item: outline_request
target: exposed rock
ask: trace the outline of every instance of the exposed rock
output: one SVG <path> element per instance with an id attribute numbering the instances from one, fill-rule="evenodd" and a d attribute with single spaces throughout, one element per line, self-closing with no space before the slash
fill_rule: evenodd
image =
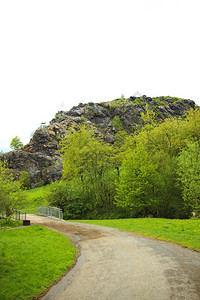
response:
<path id="1" fill-rule="evenodd" d="M 59 111 L 49 125 L 43 128 L 37 129 L 29 143 L 23 149 L 13 151 L 0 155 L 0 159 L 6 160 L 9 167 L 17 179 L 22 171 L 25 170 L 30 174 L 32 187 L 60 179 L 62 172 L 62 165 L 60 155 L 57 151 L 60 139 L 65 135 L 67 130 L 74 126 L 85 123 L 95 127 L 96 134 L 101 134 L 105 141 L 110 143 L 114 143 L 117 130 L 113 125 L 113 120 L 115 116 L 119 116 L 120 120 L 125 131 L 130 134 L 133 134 L 138 124 L 142 124 L 141 113 L 144 113 L 147 105 L 156 112 L 156 119 L 164 119 L 170 116 L 182 116 L 188 110 L 195 107 L 194 101 L 186 99 L 181 99 L 170 97 L 162 97 L 152 98 L 145 95 L 141 97 L 132 96 L 127 99 L 117 99 L 109 102 L 97 103 L 90 102 L 87 104 L 80 103 L 78 106 L 74 106 L 69 112 Z"/>

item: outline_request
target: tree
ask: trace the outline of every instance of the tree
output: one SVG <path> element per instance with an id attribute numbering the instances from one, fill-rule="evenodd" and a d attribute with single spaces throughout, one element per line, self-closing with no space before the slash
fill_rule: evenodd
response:
<path id="1" fill-rule="evenodd" d="M 11 171 L 6 167 L 6 164 L 0 161 L 0 213 L 3 215 L 9 216 L 13 214 L 15 208 L 16 209 L 17 209 L 23 198 L 21 194 L 20 185 L 20 183 L 14 180 L 13 174 L 9 172 Z"/>
<path id="2" fill-rule="evenodd" d="M 112 212 L 114 202 L 122 211 L 127 216 L 146 216 L 150 214 L 156 217 L 178 218 L 189 217 L 191 212 L 200 210 L 199 170 L 200 166 L 199 161 L 200 153 L 198 149 L 200 142 L 200 109 L 191 110 L 184 118 L 166 119 L 161 123 L 156 122 L 154 112 L 146 106 L 146 113 L 141 113 L 143 127 L 138 127 L 133 137 L 128 135 L 120 129 L 115 137 L 115 142 L 112 146 L 106 143 L 96 134 L 94 129 L 90 129 L 84 125 L 71 129 L 61 141 L 60 146 L 63 162 L 63 179 L 66 185 L 62 190 L 64 194 L 60 199 L 64 199 L 62 203 L 68 211 L 67 216 L 72 217 L 71 212 L 77 217 L 92 216 L 91 211 L 95 217 L 106 212 Z M 199 143 L 187 148 L 187 144 Z M 54 202 L 59 200 L 55 193 Z"/>
<path id="3" fill-rule="evenodd" d="M 19 137 L 17 136 L 13 138 L 10 144 L 10 148 L 14 150 L 15 150 L 19 149 L 23 147 L 23 143 L 21 142 Z"/>
<path id="4" fill-rule="evenodd" d="M 154 200 L 154 182 L 157 175 L 157 165 L 152 162 L 149 157 L 148 152 L 142 144 L 138 144 L 136 148 L 131 152 L 127 154 L 122 164 L 122 168 L 123 170 L 120 175 L 119 182 L 116 183 L 116 187 L 117 193 L 115 199 L 117 206 L 130 208 L 133 212 L 133 216 L 146 216 L 152 212 L 152 207 Z"/>
<path id="5" fill-rule="evenodd" d="M 95 176 L 101 176 L 110 163 L 110 158 L 112 155 L 112 148 L 109 144 L 104 142 L 100 137 L 95 137 L 94 129 L 89 129 L 86 125 L 81 125 L 78 130 L 71 129 L 73 131 L 68 132 L 66 136 L 61 140 L 60 145 L 60 152 L 62 153 L 63 165 L 63 173 L 62 177 L 68 180 L 74 178 L 80 178 L 82 181 L 86 175 Z"/>
<path id="6" fill-rule="evenodd" d="M 114 183 L 117 173 L 113 166 L 112 158 L 113 154 L 113 149 L 111 145 L 105 142 L 99 137 L 95 135 L 94 129 L 89 128 L 83 124 L 79 128 L 70 130 L 60 143 L 60 152 L 62 153 L 63 167 L 63 171 L 62 178 L 68 183 L 70 180 L 74 182 L 74 186 L 78 181 L 79 185 L 79 190 L 83 190 L 81 196 L 87 198 L 88 202 L 92 203 L 94 209 L 98 207 L 104 208 L 107 211 L 112 206 L 114 197 Z"/>
<path id="7" fill-rule="evenodd" d="M 28 172 L 24 171 L 22 171 L 20 176 L 19 178 L 19 182 L 21 186 L 21 187 L 23 190 L 30 189 L 31 187 L 31 181 L 30 174 Z"/>
<path id="8" fill-rule="evenodd" d="M 159 125 L 155 123 L 153 112 L 146 107 L 146 114 L 141 114 L 145 124 L 142 128 L 138 130 L 135 136 L 126 138 L 124 144 L 120 150 L 127 149 L 117 155 L 122 158 L 122 166 L 118 182 L 116 182 L 117 192 L 115 199 L 118 206 L 130 208 L 133 216 L 144 216 L 151 214 L 157 217 L 182 217 L 183 204 L 179 186 L 177 184 L 177 172 L 176 174 L 177 165 L 176 156 L 181 147 L 186 144 L 186 141 L 181 139 L 184 131 L 183 120 L 166 120 Z"/>
<path id="9" fill-rule="evenodd" d="M 197 141 L 193 143 L 189 143 L 186 149 L 183 149 L 177 159 L 178 161 L 178 169 L 177 171 L 178 173 L 181 186 L 182 194 L 184 202 L 184 207 L 188 215 L 190 215 L 192 211 L 199 213 L 200 211 L 200 147 Z"/>

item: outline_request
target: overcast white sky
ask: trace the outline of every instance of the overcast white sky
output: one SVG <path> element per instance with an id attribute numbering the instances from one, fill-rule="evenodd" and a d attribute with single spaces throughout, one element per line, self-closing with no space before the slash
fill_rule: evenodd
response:
<path id="1" fill-rule="evenodd" d="M 18 135 L 24 144 L 29 142 L 31 133 L 35 131 L 43 121 L 48 123 L 60 109 L 67 110 L 79 103 L 107 101 L 120 97 L 122 92 L 126 98 L 138 92 L 150 96 L 175 96 L 193 100 L 200 105 L 200 83 L 199 79 L 200 65 L 200 44 L 199 40 L 200 20 L 200 0 L 58 0 L 0 0 L 0 106 L 1 110 L 0 123 L 0 150 L 8 150 L 11 139 Z"/>

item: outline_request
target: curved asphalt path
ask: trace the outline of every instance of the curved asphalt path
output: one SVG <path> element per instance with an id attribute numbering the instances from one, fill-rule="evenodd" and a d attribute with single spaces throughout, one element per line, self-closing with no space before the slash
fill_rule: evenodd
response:
<path id="1" fill-rule="evenodd" d="M 136 300 L 157 300 L 180 299 L 190 300 L 195 299 L 200 299 L 200 253 L 180 246 L 175 244 L 161 241 L 151 238 L 126 232 L 122 232 L 114 229 L 86 224 L 68 222 L 41 216 L 29 215 L 32 224 L 39 224 L 55 230 L 67 235 L 79 247 L 81 254 L 75 267 L 61 280 L 50 289 L 42 299 L 47 300 Z"/>

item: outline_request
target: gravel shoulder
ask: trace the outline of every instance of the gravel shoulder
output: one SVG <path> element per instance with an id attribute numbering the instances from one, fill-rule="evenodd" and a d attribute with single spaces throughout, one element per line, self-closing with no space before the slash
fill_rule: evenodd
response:
<path id="1" fill-rule="evenodd" d="M 200 299 L 200 253 L 180 246 L 175 244 L 157 240 L 152 238 L 121 231 L 110 228 L 86 224 L 69 222 L 52 218 L 33 215 L 28 216 L 32 224 L 42 225 L 67 235 L 80 250 L 81 254 L 75 267 L 55 285 L 53 285 L 42 299 L 47 300 L 61 300 L 65 299 L 76 300 L 107 300 L 127 300 L 141 300 L 146 299 L 150 300 L 187 299 Z"/>

